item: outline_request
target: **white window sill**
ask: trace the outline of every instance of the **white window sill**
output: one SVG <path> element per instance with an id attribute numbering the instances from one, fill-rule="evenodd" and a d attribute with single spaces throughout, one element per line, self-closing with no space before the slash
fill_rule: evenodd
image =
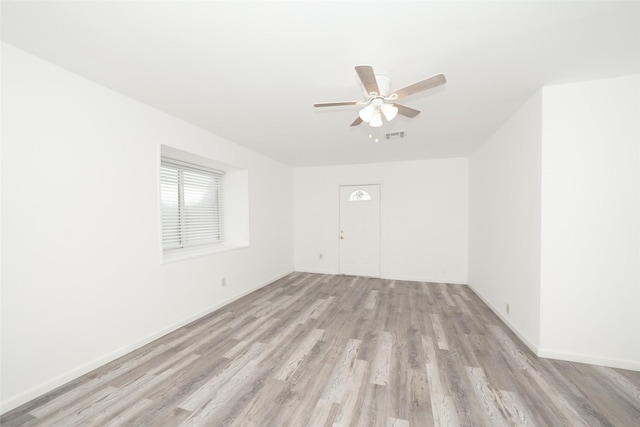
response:
<path id="1" fill-rule="evenodd" d="M 191 259 L 215 254 L 239 249 L 249 247 L 249 245 L 240 245 L 221 244 L 213 246 L 187 249 L 182 249 L 163 254 L 163 264 L 171 263 Z"/>

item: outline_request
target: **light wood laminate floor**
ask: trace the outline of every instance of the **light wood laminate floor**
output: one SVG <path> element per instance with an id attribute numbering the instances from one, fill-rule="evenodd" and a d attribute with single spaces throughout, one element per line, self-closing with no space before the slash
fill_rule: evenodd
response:
<path id="1" fill-rule="evenodd" d="M 213 313 L 2 416 L 1 426 L 420 426 L 640 426 L 640 372 L 536 358 L 467 286 L 300 273 L 293 273 Z"/>

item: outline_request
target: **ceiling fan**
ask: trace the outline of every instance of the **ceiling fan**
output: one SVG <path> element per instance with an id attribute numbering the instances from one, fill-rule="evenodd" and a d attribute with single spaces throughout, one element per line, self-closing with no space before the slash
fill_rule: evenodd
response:
<path id="1" fill-rule="evenodd" d="M 374 127 L 382 126 L 382 115 L 389 121 L 393 120 L 397 114 L 412 118 L 418 115 L 420 111 L 403 105 L 397 104 L 395 100 L 442 85 L 447 81 L 443 74 L 439 74 L 397 90 L 390 92 L 390 79 L 387 75 L 375 74 L 372 67 L 367 64 L 354 67 L 364 87 L 367 99 L 363 101 L 330 102 L 316 103 L 313 107 L 326 107 L 356 105 L 365 105 L 359 112 L 359 117 L 354 120 L 350 126 L 359 126 L 363 121 Z"/>

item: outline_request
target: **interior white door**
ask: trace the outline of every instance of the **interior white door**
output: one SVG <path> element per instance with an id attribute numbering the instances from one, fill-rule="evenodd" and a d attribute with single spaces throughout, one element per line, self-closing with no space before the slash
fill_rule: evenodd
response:
<path id="1" fill-rule="evenodd" d="M 340 260 L 339 269 L 341 274 L 375 277 L 380 277 L 380 185 L 367 185 L 351 186 L 340 186 L 340 228 L 339 232 L 340 252 Z"/>

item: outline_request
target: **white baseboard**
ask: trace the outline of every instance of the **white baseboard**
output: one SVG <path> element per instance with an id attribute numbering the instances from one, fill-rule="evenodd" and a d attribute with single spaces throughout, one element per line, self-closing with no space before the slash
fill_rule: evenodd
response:
<path id="1" fill-rule="evenodd" d="M 498 310 L 475 289 L 470 285 L 466 285 L 485 303 L 524 343 L 532 351 L 539 357 L 544 358 L 587 364 L 604 366 L 608 367 L 640 371 L 640 361 L 614 359 L 599 357 L 591 355 L 566 352 L 550 349 L 541 348 L 531 340 L 506 317 Z"/>
<path id="2" fill-rule="evenodd" d="M 453 280 L 431 280 L 423 277 L 403 276 L 392 276 L 385 274 L 381 274 L 380 278 L 387 280 L 407 281 L 416 282 L 439 283 L 451 284 L 466 285 L 466 282 L 462 281 Z M 310 268 L 296 268 L 295 271 L 299 272 L 316 274 L 339 275 L 340 273 L 336 271 L 323 270 Z"/>
<path id="3" fill-rule="evenodd" d="M 572 353 L 540 348 L 537 354 L 540 357 L 573 362 L 617 368 L 636 371 L 640 371 L 640 361 L 625 360 L 606 358 L 583 354 Z"/>
<path id="4" fill-rule="evenodd" d="M 465 281 L 451 280 L 433 280 L 433 278 L 417 277 L 413 276 L 409 276 L 395 275 L 391 276 L 386 274 L 382 274 L 381 278 L 386 280 L 407 281 L 414 282 L 437 283 L 449 284 L 460 285 L 466 285 Z"/>
<path id="5" fill-rule="evenodd" d="M 468 287 L 490 308 L 511 330 L 532 352 L 539 356 L 539 349 L 538 345 L 519 329 L 509 318 L 504 316 L 494 305 L 485 298 L 471 285 L 467 284 Z"/>
<path id="6" fill-rule="evenodd" d="M 261 283 L 241 293 L 172 324 L 134 342 L 100 357 L 79 367 L 73 369 L 26 391 L 14 396 L 0 402 L 0 414 L 7 412 L 81 376 L 86 374 L 151 342 L 180 328 L 225 306 L 293 272 L 292 270 Z"/>
<path id="7" fill-rule="evenodd" d="M 295 268 L 295 271 L 298 272 L 302 273 L 319 274 L 334 275 L 338 275 L 339 273 L 332 271 L 325 271 L 317 269 L 309 268 Z"/>

